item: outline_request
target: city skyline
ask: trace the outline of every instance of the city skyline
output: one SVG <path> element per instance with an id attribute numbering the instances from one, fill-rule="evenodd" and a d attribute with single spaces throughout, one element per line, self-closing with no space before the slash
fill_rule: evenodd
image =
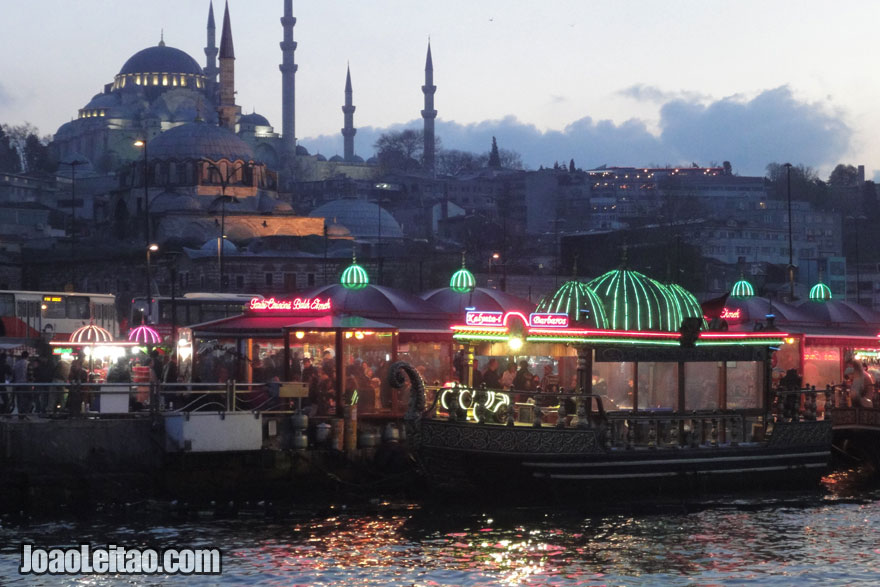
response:
<path id="1" fill-rule="evenodd" d="M 830 3 L 808 2 L 794 15 L 781 5 L 672 2 L 659 7 L 654 3 L 558 2 L 539 8 L 530 3 L 429 4 L 382 0 L 371 3 L 294 3 L 297 72 L 297 139 L 313 153 L 343 154 L 342 111 L 346 66 L 350 64 L 355 103 L 356 153 L 368 157 L 379 134 L 386 129 L 419 128 L 425 49 L 431 37 L 436 85 L 437 133 L 446 148 L 487 152 L 492 135 L 498 137 L 499 146 L 520 152 L 528 168 L 574 158 L 578 166 L 713 163 L 730 160 L 736 173 L 760 175 L 771 161 L 810 165 L 825 179 L 836 163 L 865 164 L 869 179 L 880 169 L 880 147 L 869 140 L 880 130 L 880 117 L 871 108 L 880 89 L 862 76 L 856 54 L 869 59 L 872 16 L 880 16 L 880 6 L 865 2 Z M 77 6 L 52 0 L 9 11 L 7 40 L 20 57 L 6 62 L 0 81 L 0 123 L 34 123 L 42 135 L 51 134 L 109 82 L 130 55 L 160 40 L 185 51 L 203 65 L 208 2 L 201 0 L 117 4 L 103 0 Z M 281 131 L 280 71 L 281 2 L 250 4 L 235 0 L 229 3 L 236 46 L 237 101 L 244 113 L 259 112 Z"/>

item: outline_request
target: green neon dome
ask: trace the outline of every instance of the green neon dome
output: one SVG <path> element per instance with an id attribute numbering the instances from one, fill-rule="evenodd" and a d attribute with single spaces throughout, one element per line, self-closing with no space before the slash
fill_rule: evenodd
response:
<path id="1" fill-rule="evenodd" d="M 809 293 L 809 300 L 817 302 L 824 302 L 832 299 L 832 292 L 828 286 L 820 282 L 812 287 Z"/>
<path id="2" fill-rule="evenodd" d="M 674 310 L 676 317 L 671 324 L 680 324 L 685 318 L 694 317 L 704 318 L 702 308 L 696 296 L 680 285 L 673 283 L 665 286 L 671 297 L 674 305 Z"/>
<path id="3" fill-rule="evenodd" d="M 753 287 L 748 281 L 741 279 L 735 283 L 731 291 L 731 297 L 738 298 L 746 298 L 753 297 L 755 294 Z"/>
<path id="4" fill-rule="evenodd" d="M 575 323 L 583 318 L 582 310 L 588 310 L 589 320 L 594 327 L 600 329 L 607 329 L 608 325 L 603 304 L 595 292 L 584 283 L 576 280 L 571 280 L 561 285 L 553 294 L 542 299 L 538 304 L 536 309 L 536 313 L 563 313 L 568 315 L 571 322 Z"/>
<path id="5" fill-rule="evenodd" d="M 457 293 L 465 293 L 474 291 L 476 284 L 475 278 L 471 272 L 463 267 L 454 273 L 450 281 L 450 288 Z"/>
<path id="6" fill-rule="evenodd" d="M 361 289 L 365 287 L 369 284 L 369 279 L 366 270 L 355 262 L 353 262 L 350 266 L 345 269 L 342 274 L 340 280 L 341 285 L 348 289 Z"/>
<path id="7" fill-rule="evenodd" d="M 617 330 L 656 331 L 678 332 L 683 318 L 690 317 L 701 317 L 702 313 L 695 299 L 691 300 L 692 295 L 678 285 L 675 291 L 637 271 L 622 268 L 610 271 L 586 284 L 597 294 L 603 304 L 609 328 Z"/>

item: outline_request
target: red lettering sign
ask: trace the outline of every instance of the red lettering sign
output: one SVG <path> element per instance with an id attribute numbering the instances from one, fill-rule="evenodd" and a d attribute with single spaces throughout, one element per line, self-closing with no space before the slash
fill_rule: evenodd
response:
<path id="1" fill-rule="evenodd" d="M 499 312 L 469 311 L 466 314 L 466 325 L 473 326 L 503 326 L 503 313 Z"/>
<path id="2" fill-rule="evenodd" d="M 740 319 L 742 316 L 742 309 L 740 308 L 735 310 L 731 310 L 725 307 L 721 313 L 720 318 L 725 319 Z"/>
<path id="3" fill-rule="evenodd" d="M 249 310 L 266 311 L 331 311 L 331 299 L 322 300 L 321 298 L 297 298 L 290 300 L 277 300 L 273 298 L 266 299 L 252 298 L 249 305 Z"/>
<path id="4" fill-rule="evenodd" d="M 565 328 L 569 326 L 569 317 L 567 314 L 559 313 L 532 313 L 529 318 L 530 326 L 536 327 L 557 328 Z"/>

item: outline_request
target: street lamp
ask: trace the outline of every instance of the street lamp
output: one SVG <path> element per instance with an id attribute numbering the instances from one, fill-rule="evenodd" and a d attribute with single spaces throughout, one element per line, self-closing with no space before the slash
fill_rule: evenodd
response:
<path id="1" fill-rule="evenodd" d="M 788 217 L 788 229 L 789 251 L 789 262 L 788 267 L 790 287 L 790 302 L 794 302 L 795 295 L 794 290 L 794 276 L 793 253 L 792 222 L 791 193 L 791 169 L 792 165 L 789 162 L 784 164 L 787 170 L 787 195 Z"/>
<path id="2" fill-rule="evenodd" d="M 153 243 L 147 247 L 146 252 L 146 304 L 144 314 L 144 323 L 149 323 L 152 293 L 151 290 L 151 284 L 152 280 L 151 271 L 151 253 L 158 251 L 159 247 L 157 244 Z"/>
<path id="3" fill-rule="evenodd" d="M 219 291 L 223 292 L 225 289 L 224 274 L 224 239 L 226 238 L 225 231 L 225 205 L 227 201 L 237 203 L 238 199 L 233 196 L 226 196 L 225 191 L 230 180 L 236 172 L 242 169 L 251 167 L 252 163 L 250 162 L 238 164 L 229 168 L 225 174 L 217 164 L 205 158 L 200 160 L 216 171 L 220 182 L 221 190 L 221 195 L 213 201 L 215 205 L 218 200 L 221 205 L 221 215 L 220 236 L 218 242 Z"/>
<path id="4" fill-rule="evenodd" d="M 144 231 L 145 243 L 148 248 L 151 240 L 150 231 L 149 194 L 148 196 L 149 182 L 148 149 L 146 139 L 137 139 L 133 144 L 137 147 L 143 149 L 144 191 L 144 208 L 145 214 Z"/>
<path id="5" fill-rule="evenodd" d="M 493 268 L 493 260 L 496 266 L 500 257 L 500 253 L 496 252 L 493 252 L 489 260 L 489 268 L 490 278 L 493 283 L 493 289 L 494 287 Z"/>
<path id="6" fill-rule="evenodd" d="M 87 163 L 87 161 L 74 159 L 68 162 L 60 162 L 60 164 L 70 166 L 71 170 L 71 195 L 70 206 L 71 210 L 70 231 L 70 255 L 71 267 L 74 261 L 76 237 L 75 226 L 75 214 L 76 192 L 75 194 L 76 179 L 75 170 L 78 165 L 82 165 Z M 73 287 L 73 279 L 71 279 L 71 284 Z"/>

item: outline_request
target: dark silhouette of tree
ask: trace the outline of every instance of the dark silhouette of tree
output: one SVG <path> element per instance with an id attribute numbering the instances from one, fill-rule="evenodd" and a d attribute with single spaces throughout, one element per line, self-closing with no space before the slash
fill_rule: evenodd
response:
<path id="1" fill-rule="evenodd" d="M 791 166 L 791 197 L 793 201 L 806 201 L 823 210 L 831 210 L 835 208 L 835 202 L 829 196 L 828 187 L 826 183 L 819 179 L 815 171 L 811 167 L 800 164 Z M 767 190 L 770 197 L 777 200 L 786 200 L 788 185 L 787 169 L 784 164 L 774 163 L 767 164 L 767 172 L 765 179 Z"/>
<path id="2" fill-rule="evenodd" d="M 402 131 L 393 131 L 381 135 L 374 145 L 380 165 L 387 170 L 404 171 L 414 171 L 423 165 L 424 147 L 424 134 L 423 130 L 406 129 Z M 439 152 L 442 148 L 440 138 L 435 136 L 435 152 Z"/>
<path id="3" fill-rule="evenodd" d="M 28 173 L 50 173 L 56 170 L 57 166 L 50 156 L 48 145 L 42 141 L 34 134 L 30 134 L 26 137 L 24 151 L 24 158 Z"/>
<path id="4" fill-rule="evenodd" d="M 499 168 L 502 166 L 499 151 L 496 140 L 497 139 L 493 135 L 491 148 L 488 159 L 488 167 L 493 168 Z"/>
<path id="5" fill-rule="evenodd" d="M 21 169 L 21 160 L 18 152 L 6 132 L 6 125 L 0 125 L 0 172 L 13 173 L 18 173 Z"/>
<path id="6" fill-rule="evenodd" d="M 436 158 L 436 169 L 437 173 L 445 175 L 457 175 L 476 171 L 484 166 L 486 158 L 475 153 L 453 149 L 445 149 L 438 152 Z"/>

